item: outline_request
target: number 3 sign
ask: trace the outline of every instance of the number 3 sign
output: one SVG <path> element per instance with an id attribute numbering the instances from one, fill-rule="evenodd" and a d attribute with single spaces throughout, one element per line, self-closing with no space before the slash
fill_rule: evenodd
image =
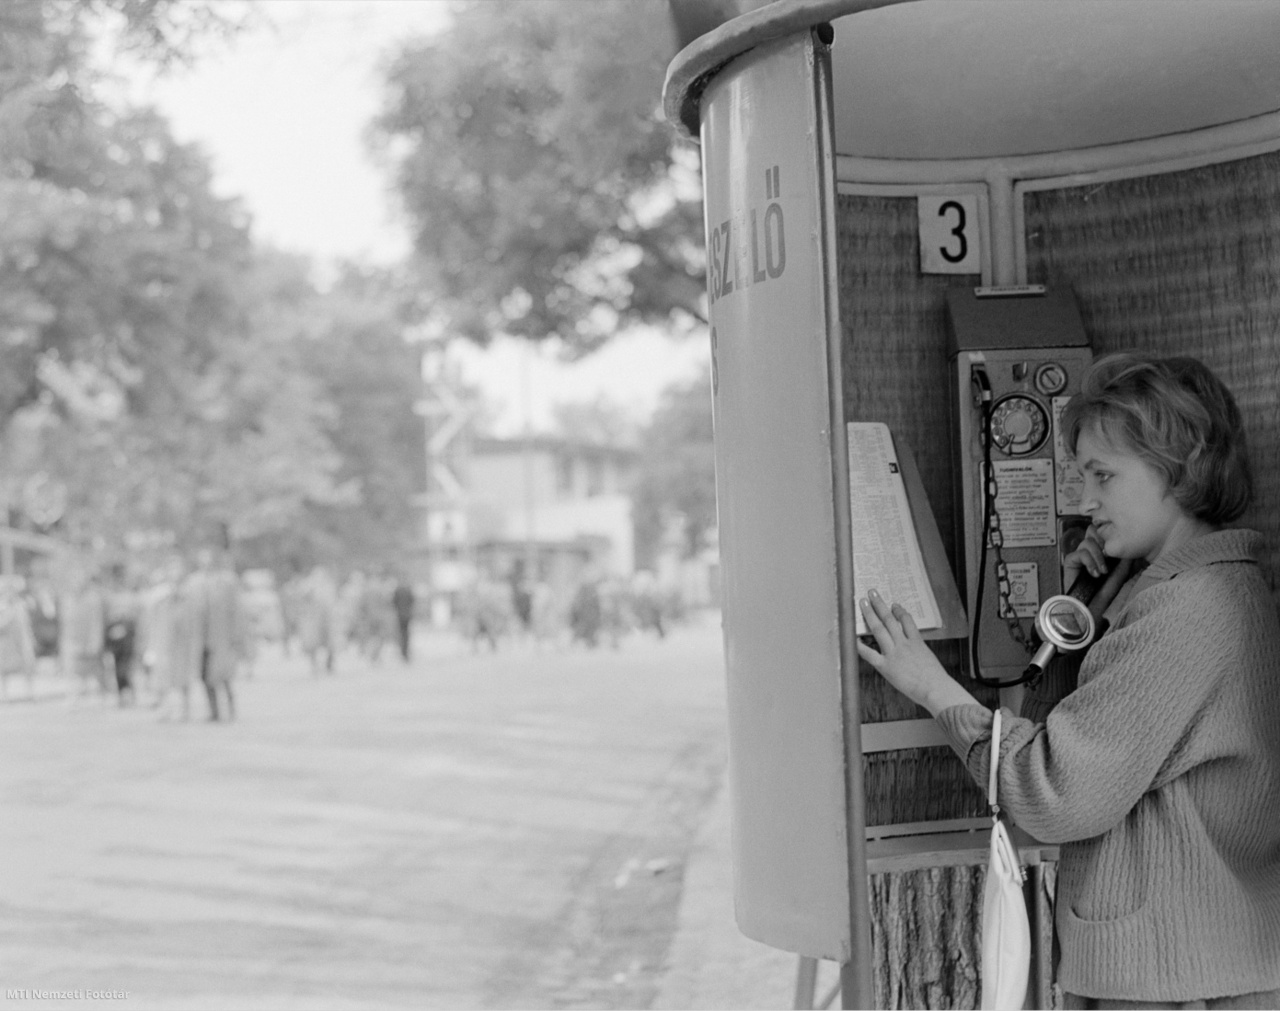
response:
<path id="1" fill-rule="evenodd" d="M 927 274 L 980 274 L 981 268 L 979 214 L 979 202 L 976 193 L 948 195 L 922 195 L 918 197 L 918 210 L 921 265 L 921 272 Z"/>

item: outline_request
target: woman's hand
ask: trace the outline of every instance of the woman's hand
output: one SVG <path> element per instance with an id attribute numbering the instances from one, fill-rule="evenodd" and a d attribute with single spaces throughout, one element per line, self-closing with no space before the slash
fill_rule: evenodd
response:
<path id="1" fill-rule="evenodd" d="M 888 681 L 892 686 L 935 716 L 944 709 L 957 704 L 977 704 L 977 700 L 951 678 L 921 637 L 910 614 L 898 604 L 888 605 L 874 588 L 860 604 L 869 631 L 875 638 L 879 652 L 859 640 L 856 645 L 859 655 Z"/>
<path id="2" fill-rule="evenodd" d="M 1098 618 L 1114 599 L 1129 576 L 1132 566 L 1132 559 L 1115 559 L 1104 554 L 1102 539 L 1095 526 L 1091 525 L 1077 548 L 1063 558 L 1063 585 L 1065 591 L 1069 591 L 1083 570 L 1096 578 L 1109 573 L 1108 577 L 1091 600 L 1088 607 Z"/>

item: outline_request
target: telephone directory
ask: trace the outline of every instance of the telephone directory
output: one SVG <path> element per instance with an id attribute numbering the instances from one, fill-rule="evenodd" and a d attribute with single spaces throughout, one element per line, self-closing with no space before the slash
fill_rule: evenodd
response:
<path id="1" fill-rule="evenodd" d="M 873 588 L 908 611 L 921 631 L 936 629 L 942 624 L 939 606 L 930 583 L 894 443 L 887 425 L 877 422 L 852 422 L 847 425 L 848 434 L 854 586 L 858 598 Z M 868 634 L 860 608 L 856 608 L 858 636 Z"/>

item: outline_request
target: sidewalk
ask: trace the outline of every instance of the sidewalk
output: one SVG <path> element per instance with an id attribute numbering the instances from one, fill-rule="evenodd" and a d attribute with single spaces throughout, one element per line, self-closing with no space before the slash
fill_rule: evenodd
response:
<path id="1" fill-rule="evenodd" d="M 748 939 L 739 931 L 734 918 L 729 796 L 723 782 L 706 814 L 688 858 L 675 933 L 667 956 L 666 969 L 652 1007 L 665 1010 L 716 1011 L 732 1009 L 789 1009 L 793 1006 L 798 956 Z M 470 645 L 453 635 L 423 630 L 414 640 L 415 661 L 470 654 Z M 35 677 L 35 702 L 70 704 L 71 679 L 49 670 Z M 268 678 L 309 679 L 305 659 L 296 650 L 287 658 L 272 650 L 271 660 L 259 674 Z M 0 705 L 30 705 L 25 679 L 10 679 L 8 697 L 0 701 Z M 822 962 L 815 990 L 819 998 L 827 993 L 839 973 L 834 963 Z M 399 666 L 398 655 L 385 662 Z"/>
<path id="2" fill-rule="evenodd" d="M 738 929 L 734 919 L 728 790 L 722 785 L 693 847 L 686 868 L 676 935 L 668 955 L 668 967 L 653 1007 L 665 1011 L 680 1009 L 715 1011 L 734 1009 L 790 1009 L 793 1005 L 799 956 L 747 939 Z M 835 963 L 821 962 L 815 994 L 820 1001 L 839 976 Z"/>

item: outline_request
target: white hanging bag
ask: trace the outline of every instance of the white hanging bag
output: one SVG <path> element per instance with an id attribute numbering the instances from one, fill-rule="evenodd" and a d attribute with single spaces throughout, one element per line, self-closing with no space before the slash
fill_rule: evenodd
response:
<path id="1" fill-rule="evenodd" d="M 993 823 L 983 902 L 981 967 L 981 1008 L 985 1011 L 1018 1011 L 1024 1006 L 1028 984 L 1031 950 L 1031 936 L 1023 890 L 1024 873 L 1015 848 L 1001 819 L 997 798 L 997 780 L 1001 726 L 1001 712 L 998 708 L 994 714 L 988 791 Z"/>

